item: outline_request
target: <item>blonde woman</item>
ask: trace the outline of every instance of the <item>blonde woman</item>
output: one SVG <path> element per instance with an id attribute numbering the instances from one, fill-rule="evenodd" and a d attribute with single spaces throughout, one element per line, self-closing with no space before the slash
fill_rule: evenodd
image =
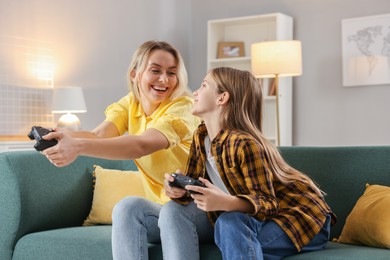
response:
<path id="1" fill-rule="evenodd" d="M 215 241 L 222 253 L 224 259 L 278 259 L 305 251 L 322 249 L 329 239 L 330 225 L 337 219 L 325 201 L 323 193 L 310 178 L 287 164 L 283 159 L 274 145 L 269 142 L 262 134 L 262 111 L 263 99 L 261 87 L 256 79 L 249 72 L 228 68 L 215 68 L 208 73 L 200 87 L 194 94 L 194 105 L 191 113 L 202 118 L 204 122 L 195 133 L 186 170 L 187 175 L 204 183 L 206 187 L 192 186 L 188 185 L 183 189 L 172 187 L 168 184 L 174 180 L 171 175 L 166 174 L 165 193 L 174 200 L 164 205 L 160 213 L 159 220 L 163 250 L 165 259 L 199 259 L 198 241 L 207 241 L 215 237 Z M 182 244 L 175 252 L 168 248 L 173 244 Z M 192 194 L 187 191 L 198 192 Z"/>
<path id="2" fill-rule="evenodd" d="M 66 166 L 72 162 L 80 155 L 85 155 L 110 159 L 134 159 L 137 166 L 142 175 L 146 197 L 141 199 L 144 204 L 153 210 L 147 212 L 151 222 L 155 221 L 160 207 L 170 199 L 165 196 L 163 189 L 164 173 L 185 167 L 187 161 L 193 133 L 200 121 L 197 117 L 190 114 L 193 103 L 192 94 L 188 86 L 187 73 L 182 59 L 178 51 L 167 42 L 149 41 L 142 44 L 134 53 L 128 72 L 128 80 L 130 93 L 106 109 L 106 120 L 90 132 L 72 132 L 59 129 L 55 132 L 49 134 L 44 138 L 49 139 L 55 138 L 59 140 L 58 144 L 43 151 L 47 158 L 58 167 Z M 132 239 L 140 240 L 139 236 L 133 237 L 131 232 L 133 228 L 132 223 L 127 221 L 127 213 L 132 204 L 127 197 L 113 211 L 113 254 L 116 259 L 127 259 L 131 256 L 128 252 Z"/>

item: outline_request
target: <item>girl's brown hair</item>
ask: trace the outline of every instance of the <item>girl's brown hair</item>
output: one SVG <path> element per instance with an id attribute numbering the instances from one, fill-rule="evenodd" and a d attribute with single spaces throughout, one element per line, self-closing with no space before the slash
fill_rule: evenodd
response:
<path id="1" fill-rule="evenodd" d="M 226 67 L 213 68 L 210 73 L 216 83 L 218 94 L 228 92 L 230 97 L 227 105 L 222 115 L 222 129 L 228 129 L 237 131 L 247 133 L 254 137 L 262 148 L 270 166 L 275 176 L 283 183 L 287 185 L 296 181 L 300 181 L 310 186 L 318 195 L 323 196 L 325 193 L 319 189 L 311 179 L 306 175 L 287 164 L 279 152 L 276 146 L 273 144 L 263 135 L 262 130 L 263 97 L 262 88 L 258 80 L 249 72 Z"/>

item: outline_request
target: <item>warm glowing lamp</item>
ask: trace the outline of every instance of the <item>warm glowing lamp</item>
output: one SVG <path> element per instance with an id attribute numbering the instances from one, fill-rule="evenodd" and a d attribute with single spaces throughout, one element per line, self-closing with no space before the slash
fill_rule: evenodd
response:
<path id="1" fill-rule="evenodd" d="M 82 90 L 82 88 L 78 87 L 58 87 L 53 89 L 53 99 L 52 112 L 57 113 L 64 114 L 58 119 L 57 127 L 67 128 L 74 130 L 81 130 L 81 124 L 79 118 L 72 113 L 83 113 L 87 112 L 86 106 Z"/>
<path id="2" fill-rule="evenodd" d="M 266 42 L 255 43 L 251 45 L 251 63 L 252 73 L 259 78 L 275 78 L 276 109 L 277 137 L 277 144 L 280 145 L 280 131 L 279 108 L 279 101 L 278 78 L 281 77 L 285 77 L 298 76 L 302 74 L 302 62 L 301 41 L 264 41 Z"/>

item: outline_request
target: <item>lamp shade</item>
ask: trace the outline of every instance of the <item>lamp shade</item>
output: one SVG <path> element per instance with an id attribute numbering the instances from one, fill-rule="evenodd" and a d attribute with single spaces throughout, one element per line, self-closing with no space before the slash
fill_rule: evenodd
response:
<path id="1" fill-rule="evenodd" d="M 251 45 L 251 63 L 252 73 L 257 77 L 264 78 L 275 77 L 277 74 L 279 77 L 290 76 L 297 76 L 302 74 L 302 62 L 301 41 L 264 41 L 266 42 L 255 43 Z"/>
<path id="2" fill-rule="evenodd" d="M 81 87 L 58 87 L 54 89 L 53 93 L 53 97 L 52 112 L 55 113 L 84 113 L 87 111 L 85 102 L 82 89 Z"/>

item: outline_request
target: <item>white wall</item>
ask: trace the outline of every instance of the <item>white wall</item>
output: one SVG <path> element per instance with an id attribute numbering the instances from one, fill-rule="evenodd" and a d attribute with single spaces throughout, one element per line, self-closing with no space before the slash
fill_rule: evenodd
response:
<path id="1" fill-rule="evenodd" d="M 106 106 L 128 93 L 126 82 L 127 69 L 133 52 L 141 43 L 147 40 L 166 40 L 173 44 L 182 53 L 184 60 L 188 61 L 189 35 L 189 1 L 177 0 L 114 0 L 81 0 L 54 1 L 46 0 L 20 0 L 16 1 L 8 0 L 0 0 L 0 35 L 28 38 L 48 42 L 53 51 L 56 68 L 54 85 L 78 85 L 83 87 L 87 105 L 88 113 L 79 115 L 83 129 L 92 129 L 104 119 L 104 111 Z"/>
<path id="2" fill-rule="evenodd" d="M 240 0 L 141 0 L 82 0 L 55 1 L 45 0 L 0 0 L 0 35 L 11 35 L 36 39 L 51 42 L 57 61 L 55 85 L 81 85 L 85 90 L 88 113 L 81 115 L 84 129 L 91 129 L 104 119 L 104 107 L 127 93 L 125 75 L 132 53 L 139 44 L 150 39 L 166 40 L 172 43 L 181 51 L 189 72 L 191 87 L 197 89 L 206 72 L 206 64 L 207 20 L 214 19 L 279 12 L 292 16 L 294 20 L 294 38 L 303 41 L 303 75 L 294 79 L 294 110 L 293 145 L 390 145 L 390 101 L 390 85 L 346 88 L 342 87 L 341 47 L 341 20 L 347 18 L 390 13 L 390 0 L 357 1 L 353 0 Z"/>
<path id="3" fill-rule="evenodd" d="M 211 1 L 201 0 L 191 1 L 192 32 L 190 44 L 190 51 L 191 80 L 192 86 L 198 86 L 206 72 L 206 62 L 207 20 L 279 12 L 292 16 L 294 20 L 294 39 L 301 40 L 303 47 L 303 75 L 294 79 L 293 118 L 293 145 L 326 146 L 349 145 L 390 145 L 390 85 L 383 85 L 345 88 L 342 84 L 341 19 L 390 13 L 390 0 L 357 1 L 353 0 L 309 0 L 245 0 L 237 1 L 215 0 Z"/>

